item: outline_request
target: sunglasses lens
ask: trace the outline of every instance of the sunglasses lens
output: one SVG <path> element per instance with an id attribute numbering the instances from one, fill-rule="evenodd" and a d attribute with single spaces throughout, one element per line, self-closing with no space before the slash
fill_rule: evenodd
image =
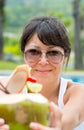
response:
<path id="1" fill-rule="evenodd" d="M 28 50 L 24 53 L 25 57 L 25 59 L 29 62 L 34 62 L 38 60 L 41 54 L 41 52 L 35 49 L 31 49 L 29 50 Z"/>
<path id="2" fill-rule="evenodd" d="M 46 57 L 49 62 L 56 64 L 60 63 L 62 61 L 64 54 L 63 56 L 62 52 L 55 50 L 51 50 L 47 52 L 46 53 Z M 24 52 L 25 58 L 28 62 L 33 63 L 37 62 L 41 57 L 42 53 L 41 51 L 34 49 L 29 49 L 31 50 L 26 50 L 28 51 Z"/>
<path id="3" fill-rule="evenodd" d="M 47 52 L 47 54 L 48 60 L 52 62 L 53 63 L 57 64 L 61 62 L 63 58 L 64 55 L 59 51 L 55 50 L 54 50 Z"/>

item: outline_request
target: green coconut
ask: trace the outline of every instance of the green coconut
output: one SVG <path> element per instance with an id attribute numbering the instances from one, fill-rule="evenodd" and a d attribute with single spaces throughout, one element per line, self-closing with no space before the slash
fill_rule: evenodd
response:
<path id="1" fill-rule="evenodd" d="M 30 130 L 29 124 L 33 121 L 34 122 L 38 122 L 44 125 L 48 126 L 49 124 L 49 103 L 47 99 L 43 96 L 41 94 L 37 94 L 30 93 L 26 94 L 10 94 L 2 96 L 0 96 L 0 117 L 5 119 L 5 122 L 10 125 L 10 130 Z"/>

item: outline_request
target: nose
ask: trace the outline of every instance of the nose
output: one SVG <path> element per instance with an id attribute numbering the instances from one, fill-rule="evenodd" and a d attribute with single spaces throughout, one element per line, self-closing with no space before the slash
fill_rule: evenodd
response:
<path id="1" fill-rule="evenodd" d="M 48 59 L 47 61 L 46 53 L 42 53 L 41 57 L 40 58 L 39 63 L 43 65 L 48 64 Z"/>

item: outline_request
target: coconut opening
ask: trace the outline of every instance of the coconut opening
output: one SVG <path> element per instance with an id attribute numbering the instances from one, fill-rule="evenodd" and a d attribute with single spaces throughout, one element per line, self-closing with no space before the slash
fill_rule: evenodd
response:
<path id="1" fill-rule="evenodd" d="M 17 103 L 21 101 L 26 100 L 38 103 L 44 103 L 42 104 L 47 103 L 48 103 L 48 101 L 45 97 L 40 94 L 37 94 L 30 93 L 26 94 L 12 94 L 1 96 L 0 97 L 0 104 L 12 104 Z"/>

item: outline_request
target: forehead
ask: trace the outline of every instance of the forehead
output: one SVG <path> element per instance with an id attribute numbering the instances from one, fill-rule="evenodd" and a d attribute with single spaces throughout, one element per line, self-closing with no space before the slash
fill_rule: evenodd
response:
<path id="1" fill-rule="evenodd" d="M 25 47 L 25 51 L 26 50 L 30 48 L 35 48 L 43 50 L 54 49 L 58 49 L 56 50 L 63 51 L 64 52 L 63 48 L 59 47 L 61 46 L 49 45 L 45 45 L 44 42 L 43 44 L 41 40 L 40 42 L 40 40 L 37 35 L 38 34 L 34 34 L 32 37 L 27 43 Z"/>

